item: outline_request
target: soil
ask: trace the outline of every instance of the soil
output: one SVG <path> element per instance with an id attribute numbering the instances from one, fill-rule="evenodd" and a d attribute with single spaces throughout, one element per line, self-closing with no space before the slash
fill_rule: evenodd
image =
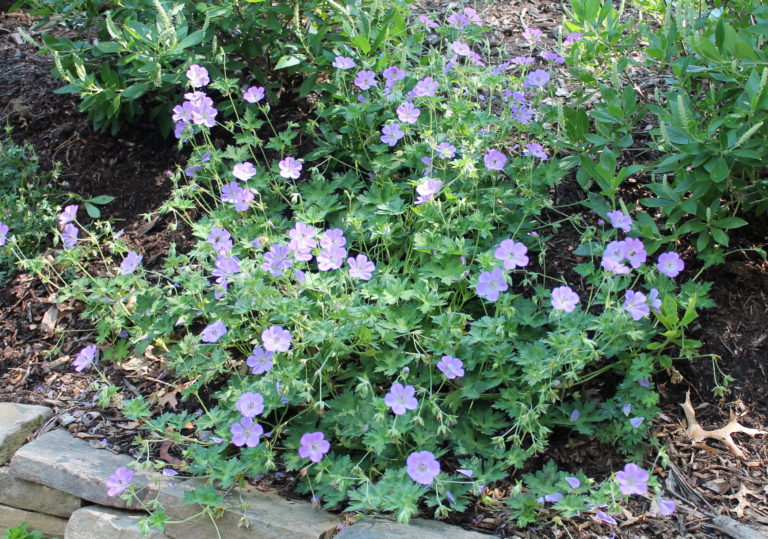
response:
<path id="1" fill-rule="evenodd" d="M 734 439 L 747 458 L 736 457 L 723 445 L 710 440 L 693 446 L 686 433 L 681 404 L 689 391 L 700 425 L 709 430 L 726 425 L 732 412 L 744 426 L 768 429 L 768 399 L 765 392 L 768 346 L 768 263 L 753 251 L 768 244 L 766 216 L 750 219 L 751 226 L 732 232 L 733 248 L 725 263 L 705 270 L 699 278 L 713 283 L 711 294 L 718 307 L 702 312 L 691 336 L 703 341 L 702 358 L 689 362 L 677 362 L 674 369 L 659 373 L 654 381 L 661 395 L 663 412 L 655 421 L 652 433 L 669 458 L 669 467 L 653 466 L 665 482 L 670 498 L 677 493 L 680 509 L 673 518 L 658 519 L 644 516 L 648 503 L 640 499 L 629 503 L 620 527 L 610 526 L 587 514 L 561 525 L 518 531 L 504 518 L 503 512 L 478 505 L 453 521 L 465 527 L 504 536 L 533 537 L 566 534 L 574 537 L 723 536 L 710 517 L 719 513 L 751 526 L 768 525 L 766 496 L 768 445 L 764 436 L 753 438 L 738 433 Z M 23 14 L 0 14 L 0 123 L 12 125 L 14 141 L 33 145 L 46 169 L 61 163 L 60 189 L 86 198 L 106 194 L 116 199 L 102 208 L 103 216 L 113 219 L 124 231 L 131 247 L 145 254 L 146 265 L 157 264 L 171 243 L 185 244 L 185 230 L 153 215 L 171 191 L 165 172 L 183 161 L 172 140 L 165 140 L 151 126 L 134 126 L 115 137 L 93 131 L 74 96 L 51 93 L 62 84 L 50 77 L 51 61 L 22 40 L 15 29 L 20 26 L 30 32 L 31 20 Z M 97 380 L 90 372 L 74 373 L 70 359 L 93 337 L 79 316 L 82 305 L 56 304 L 54 290 L 32 275 L 20 272 L 0 289 L 0 400 L 50 405 L 56 412 L 55 421 L 95 446 L 118 452 L 134 452 L 131 442 L 139 426 L 123 417 L 115 407 L 100 408 L 95 402 Z M 546 39 L 555 41 L 563 12 L 559 1 L 478 2 L 477 10 L 493 29 L 490 45 L 507 49 L 512 55 L 525 53 L 518 35 L 526 25 L 543 29 Z M 585 437 L 557 434 L 544 458 L 554 458 L 563 468 L 586 469 L 592 477 L 603 478 L 624 465 L 622 455 Z M 103 367 L 109 381 L 126 389 L 127 396 L 155 394 L 168 407 L 176 406 L 177 389 L 170 384 L 170 376 L 149 352 L 148 361 Z M 584 198 L 580 190 L 564 184 L 553 196 L 558 203 L 572 203 Z M 453 11 L 455 4 L 424 0 L 416 7 L 423 13 Z M 726 396 L 718 399 L 712 391 L 725 374 L 733 378 Z M 292 483 L 285 473 L 267 479 L 276 489 Z M 701 265 L 689 256 L 685 277 L 693 277 Z M 562 260 L 556 261 L 564 271 L 573 264 L 566 244 Z M 175 458 L 165 446 L 158 456 L 172 465 Z M 490 496 L 504 498 L 503 487 Z M 567 234 L 556 241 L 569 242 Z"/>

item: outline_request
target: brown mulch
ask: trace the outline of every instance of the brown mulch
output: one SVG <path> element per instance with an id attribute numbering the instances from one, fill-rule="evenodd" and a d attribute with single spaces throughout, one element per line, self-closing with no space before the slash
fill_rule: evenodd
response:
<path id="1" fill-rule="evenodd" d="M 631 500 L 619 527 L 609 526 L 586 514 L 563 525 L 518 531 L 504 519 L 503 511 L 479 506 L 464 515 L 463 526 L 506 536 L 529 537 L 555 536 L 600 537 L 614 534 L 619 537 L 718 537 L 726 534 L 713 525 L 711 515 L 719 513 L 749 525 L 768 525 L 766 494 L 768 447 L 765 437 L 735 436 L 747 458 L 734 457 L 723 445 L 711 441 L 696 447 L 689 442 L 680 405 L 689 389 L 700 424 L 709 430 L 725 425 L 732 410 L 746 426 L 763 429 L 768 426 L 768 399 L 764 390 L 768 340 L 768 264 L 749 249 L 768 245 L 767 222 L 758 220 L 755 225 L 733 232 L 737 252 L 728 256 L 726 264 L 706 270 L 700 278 L 715 283 L 711 294 L 719 307 L 703 312 L 692 332 L 705 343 L 702 353 L 720 356 L 719 369 L 734 378 L 727 397 L 719 401 L 711 394 L 716 373 L 709 358 L 676 363 L 674 371 L 659 373 L 655 381 L 661 395 L 663 414 L 655 421 L 652 433 L 669 457 L 670 467 L 657 466 L 656 471 L 666 482 L 669 498 L 678 492 L 680 509 L 672 519 L 646 517 L 647 500 Z M 164 173 L 182 159 L 172 143 L 151 130 L 135 127 L 116 137 L 93 132 L 85 116 L 77 111 L 77 98 L 51 92 L 62 84 L 49 76 L 51 62 L 17 39 L 16 26 L 31 27 L 27 16 L 0 14 L 0 121 L 12 124 L 14 140 L 33 144 L 45 169 L 61 162 L 61 188 L 84 196 L 113 195 L 117 200 L 102 208 L 104 215 L 118 221 L 132 247 L 145 254 L 148 262 L 159 261 L 170 243 L 185 243 L 185 230 L 173 230 L 164 218 L 148 222 L 140 216 L 155 211 L 168 197 L 170 186 Z M 125 419 L 116 407 L 100 408 L 95 402 L 98 380 L 91 372 L 74 373 L 70 360 L 93 336 L 78 315 L 83 306 L 55 304 L 55 290 L 31 275 L 21 273 L 0 288 L 0 400 L 50 405 L 58 413 L 49 426 L 62 425 L 92 445 L 117 452 L 136 452 L 131 443 L 139 425 Z M 479 2 L 478 13 L 493 27 L 492 44 L 522 55 L 518 34 L 524 26 L 541 28 L 552 42 L 563 17 L 560 2 L 525 0 L 518 2 Z M 177 393 L 161 360 L 150 352 L 119 365 L 102 364 L 106 378 L 122 389 L 121 396 L 154 395 L 160 411 L 175 409 Z M 564 437 L 550 452 L 562 464 L 587 468 L 594 477 L 606 477 L 624 465 L 620 454 L 587 440 Z M 427 0 L 419 2 L 421 12 L 445 12 L 449 3 Z M 575 190 L 559 191 L 560 204 L 580 200 Z M 162 457 L 172 464 L 175 458 L 166 448 Z M 563 271 L 572 264 L 564 248 Z M 687 277 L 699 270 L 691 259 Z M 568 235 L 560 234 L 555 241 L 569 243 Z M 276 483 L 291 481 L 283 475 Z"/>

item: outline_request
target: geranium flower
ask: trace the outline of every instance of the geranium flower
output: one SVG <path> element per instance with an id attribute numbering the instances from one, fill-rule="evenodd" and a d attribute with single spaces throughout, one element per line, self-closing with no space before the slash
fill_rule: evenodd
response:
<path id="1" fill-rule="evenodd" d="M 117 496 L 127 490 L 134 475 L 134 472 L 123 466 L 115 469 L 115 473 L 106 480 L 106 485 L 108 488 L 107 495 L 111 497 Z"/>
<path id="2" fill-rule="evenodd" d="M 416 482 L 425 486 L 431 484 L 441 471 L 440 465 L 434 454 L 428 451 L 412 452 L 408 457 L 406 463 L 406 470 L 408 475 Z"/>
<path id="3" fill-rule="evenodd" d="M 415 410 L 418 406 L 418 400 L 414 397 L 415 389 L 413 385 L 404 386 L 399 383 L 394 383 L 389 392 L 385 395 L 384 400 L 385 404 L 390 407 L 395 415 L 400 415 L 405 414 L 407 410 Z"/>
<path id="4" fill-rule="evenodd" d="M 320 462 L 325 454 L 330 450 L 330 443 L 324 439 L 324 433 L 320 432 L 304 433 L 300 440 L 300 447 L 298 451 L 300 458 L 308 458 L 313 462 Z"/>

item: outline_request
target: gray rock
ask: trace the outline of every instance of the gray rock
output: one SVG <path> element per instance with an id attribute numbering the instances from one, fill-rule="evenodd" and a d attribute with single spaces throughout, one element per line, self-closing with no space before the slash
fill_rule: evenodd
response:
<path id="1" fill-rule="evenodd" d="M 251 488 L 246 488 L 225 497 L 226 509 L 221 517 L 216 520 L 215 525 L 206 514 L 185 522 L 166 526 L 166 534 L 173 538 L 184 539 L 209 539 L 217 537 L 217 531 L 223 539 L 286 539 L 326 539 L 332 537 L 340 522 L 339 518 L 325 511 L 313 509 L 309 502 L 294 501 L 288 500 L 275 494 L 261 492 Z M 197 480 L 189 480 L 175 487 L 162 489 L 159 494 L 159 500 L 169 517 L 174 520 L 185 520 L 200 512 L 201 507 L 197 505 L 188 505 L 183 503 L 184 492 L 204 483 Z"/>
<path id="2" fill-rule="evenodd" d="M 92 448 L 83 440 L 74 437 L 66 430 L 54 430 L 43 435 L 18 450 L 11 461 L 10 472 L 13 476 L 53 488 L 101 505 L 123 508 L 129 505 L 118 496 L 112 497 L 107 496 L 106 480 L 121 466 L 127 466 L 133 461 L 128 455 L 117 455 L 105 450 Z M 154 498 L 160 485 L 168 483 L 170 479 L 160 474 L 137 470 L 131 482 L 142 500 Z"/>
<path id="3" fill-rule="evenodd" d="M 142 515 L 137 513 L 96 506 L 91 506 L 80 509 L 71 515 L 64 534 L 65 539 L 165 539 L 169 536 L 159 532 L 151 532 L 147 535 L 141 536 L 138 522 Z"/>
<path id="4" fill-rule="evenodd" d="M 342 530 L 334 539 L 489 539 L 491 536 L 475 532 L 467 531 L 459 527 L 436 521 L 415 519 L 407 525 L 383 519 L 367 518 Z"/>
<path id="5" fill-rule="evenodd" d="M 0 467 L 0 504 L 62 517 L 68 517 L 82 506 L 82 499 L 49 487 L 17 478 L 10 474 L 8 467 Z"/>
<path id="6" fill-rule="evenodd" d="M 24 444 L 27 438 L 31 434 L 47 419 L 52 416 L 52 411 L 46 407 L 34 405 L 28 405 L 4 402 L 0 402 L 0 465 L 6 464 L 16 450 Z"/>
<path id="7" fill-rule="evenodd" d="M 29 524 L 29 531 L 40 531 L 46 536 L 63 537 L 67 523 L 67 519 L 24 510 L 10 507 L 4 505 L 0 505 L 0 538 L 11 526 L 17 526 L 25 522 Z"/>

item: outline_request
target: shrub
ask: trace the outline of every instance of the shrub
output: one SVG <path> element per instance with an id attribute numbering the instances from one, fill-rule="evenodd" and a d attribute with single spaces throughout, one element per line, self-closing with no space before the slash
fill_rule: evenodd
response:
<path id="1" fill-rule="evenodd" d="M 465 509 L 474 498 L 546 447 L 554 428 L 572 429 L 615 444 L 630 457 L 639 457 L 658 400 L 650 376 L 674 357 L 694 357 L 699 343 L 686 338 L 685 328 L 707 304 L 705 285 L 675 282 L 684 264 L 650 221 L 638 224 L 618 207 L 595 206 L 607 225 L 576 217 L 555 218 L 549 191 L 572 166 L 552 144 L 559 109 L 548 64 L 533 57 L 535 51 L 557 63 L 567 51 L 539 51 L 535 31 L 527 34 L 532 57 L 501 63 L 483 47 L 481 24 L 473 10 L 463 10 L 440 25 L 425 16 L 395 41 L 362 47 L 360 40 L 336 44 L 330 91 L 322 95 L 316 120 L 270 132 L 270 92 L 256 86 L 229 95 L 236 121 L 216 122 L 218 103 L 206 93 L 208 85 L 237 88 L 237 81 L 225 77 L 207 82 L 200 65 L 193 69 L 186 101 L 174 108 L 177 136 L 194 150 L 185 170 L 174 173 L 175 192 L 164 208 L 191 226 L 197 243 L 185 254 L 172 247 L 160 267 L 144 268 L 142 258 L 106 227 L 84 229 L 73 214 L 61 236 L 66 246 L 56 264 L 68 280 L 60 294 L 85 301 L 84 315 L 95 322 L 104 357 L 114 361 L 153 350 L 179 378 L 188 409 L 156 414 L 151 402 L 142 397 L 121 401 L 126 417 L 143 420 L 150 433 L 141 440 L 147 450 L 168 439 L 182 450 L 188 472 L 206 476 L 223 489 L 274 469 L 299 471 L 297 489 L 330 508 L 392 512 L 404 522 L 426 505 L 438 516 Z M 568 476 L 549 466 L 518 484 L 509 511 L 521 525 L 533 521 L 553 503 L 556 511 L 568 516 L 622 499 L 614 481 L 596 486 L 583 475 Z M 569 243 L 583 262 L 571 270 L 551 266 L 564 244 L 555 241 L 565 226 L 576 231 Z M 83 272 L 81 260 L 101 251 L 106 267 L 97 273 Z M 97 367 L 95 345 L 76 357 L 77 369 Z M 613 380 L 597 396 L 588 382 L 607 373 Z M 301 156 L 295 140 L 312 135 L 314 149 Z M 111 479 L 111 488 L 128 489 L 127 470 Z M 217 147 L 212 137 L 225 129 L 233 144 Z M 193 222 L 190 210 L 200 208 L 205 217 Z M 439 45 L 429 46 L 425 39 L 434 31 Z M 644 245 L 637 231 L 645 231 L 651 239 Z"/>
<path id="2" fill-rule="evenodd" d="M 303 96 L 316 87 L 318 78 L 328 66 L 328 52 L 341 38 L 341 27 L 353 28 L 347 20 L 349 7 L 330 0 L 201 3 L 189 1 L 138 0 L 114 6 L 106 2 L 87 0 L 31 0 L 33 12 L 42 17 L 42 24 L 59 19 L 64 15 L 81 36 L 75 39 L 44 33 L 42 51 L 54 54 L 56 76 L 68 82 L 57 92 L 78 94 L 81 99 L 79 109 L 88 114 L 96 129 L 116 133 L 125 125 L 147 117 L 159 124 L 165 134 L 170 133 L 170 109 L 180 97 L 179 86 L 188 67 L 197 62 L 208 62 L 215 80 L 221 80 L 223 69 L 238 75 L 243 81 L 279 86 L 292 75 L 300 75 L 305 79 L 298 91 Z M 394 2 L 381 11 L 387 23 L 399 17 L 401 3 Z M 392 29 L 386 23 L 376 40 L 384 40 Z M 217 90 L 226 96 L 236 88 L 218 86 Z M 359 45 L 370 47 L 364 35 L 356 35 Z M 359 19 L 370 27 L 372 21 L 364 16 Z M 225 105 L 221 108 L 226 115 L 230 112 Z"/>

